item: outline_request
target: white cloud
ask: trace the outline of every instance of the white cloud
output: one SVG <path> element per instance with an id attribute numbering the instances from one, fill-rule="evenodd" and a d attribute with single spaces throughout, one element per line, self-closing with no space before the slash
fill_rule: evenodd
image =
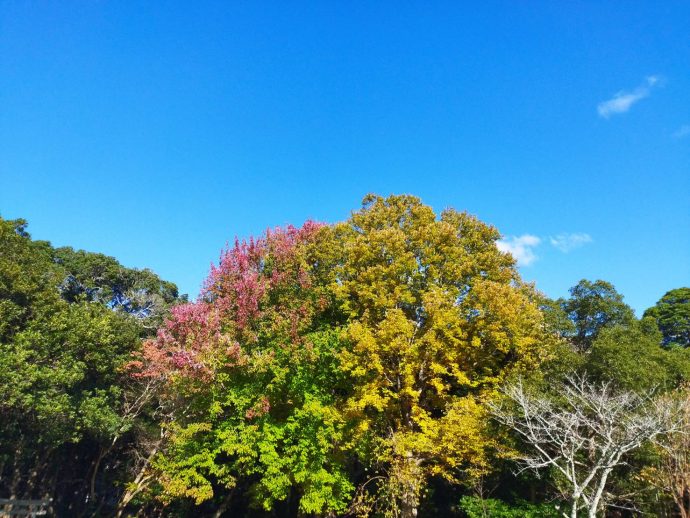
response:
<path id="1" fill-rule="evenodd" d="M 630 92 L 623 91 L 617 92 L 611 99 L 598 103 L 597 110 L 600 116 L 607 119 L 612 115 L 626 112 L 637 102 L 649 96 L 653 87 L 658 84 L 660 80 L 660 76 L 648 76 L 643 84 L 639 86 Z"/>
<path id="2" fill-rule="evenodd" d="M 573 250 L 581 247 L 593 241 L 590 235 L 586 233 L 563 233 L 549 238 L 550 244 L 562 252 L 567 253 Z"/>
<path id="3" fill-rule="evenodd" d="M 533 249 L 541 243 L 541 239 L 535 235 L 525 234 L 521 236 L 510 236 L 497 241 L 497 247 L 503 252 L 510 253 L 516 260 L 519 266 L 527 266 L 531 264 L 537 259 L 537 255 L 535 254 Z"/>
<path id="4" fill-rule="evenodd" d="M 683 124 L 677 131 L 672 134 L 673 137 L 678 139 L 690 136 L 690 124 Z"/>
<path id="5" fill-rule="evenodd" d="M 658 76 L 654 75 L 650 76 L 648 76 L 646 77 L 646 81 L 649 86 L 653 86 L 658 83 L 662 79 Z"/>

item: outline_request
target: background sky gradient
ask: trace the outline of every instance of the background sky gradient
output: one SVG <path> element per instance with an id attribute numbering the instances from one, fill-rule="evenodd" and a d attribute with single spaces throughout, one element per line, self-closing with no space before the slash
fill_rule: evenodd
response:
<path id="1" fill-rule="evenodd" d="M 313 219 L 329 222 L 345 219 L 367 193 L 413 193 L 438 210 L 449 206 L 468 211 L 497 226 L 506 237 L 503 246 L 521 258 L 523 276 L 552 297 L 562 296 L 581 278 L 610 280 L 639 314 L 670 289 L 690 283 L 690 2 L 455 2 L 451 3 L 321 2 L 50 2 L 4 1 L 0 3 L 0 214 L 6 218 L 25 217 L 33 237 L 115 256 L 126 266 L 149 267 L 193 296 L 226 241 L 262 232 L 267 227 Z"/>

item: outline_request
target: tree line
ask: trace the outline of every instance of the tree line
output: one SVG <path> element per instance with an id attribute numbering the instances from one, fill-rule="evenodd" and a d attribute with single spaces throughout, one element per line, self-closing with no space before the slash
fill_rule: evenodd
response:
<path id="1" fill-rule="evenodd" d="M 227 248 L 210 271 L 197 300 L 192 302 L 151 271 L 126 268 L 113 258 L 31 239 L 24 220 L 0 220 L 0 498 L 46 498 L 56 516 L 368 516 L 372 517 L 461 516 L 471 517 L 690 516 L 690 287 L 671 290 L 638 319 L 611 283 L 581 280 L 565 299 L 551 300 L 520 278 L 513 258 L 497 249 L 498 231 L 469 214 L 449 209 L 437 214 L 414 196 L 368 196 L 348 220 L 330 226 L 309 221 L 300 227 L 276 228 Z"/>

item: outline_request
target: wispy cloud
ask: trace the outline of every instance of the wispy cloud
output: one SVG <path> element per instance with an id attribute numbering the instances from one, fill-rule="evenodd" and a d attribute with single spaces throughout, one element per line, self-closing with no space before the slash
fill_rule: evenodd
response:
<path id="1" fill-rule="evenodd" d="M 573 250 L 581 247 L 593 241 L 590 235 L 586 233 L 563 233 L 549 238 L 550 244 L 562 252 L 567 253 Z"/>
<path id="2" fill-rule="evenodd" d="M 617 93 L 610 99 L 602 102 L 598 104 L 597 109 L 600 116 L 606 119 L 613 115 L 627 112 L 634 104 L 649 96 L 653 87 L 658 84 L 660 80 L 660 76 L 648 76 L 643 84 L 631 91 L 621 91 Z"/>
<path id="3" fill-rule="evenodd" d="M 543 242 L 547 242 L 562 253 L 567 253 L 593 242 L 592 236 L 586 233 L 581 232 L 577 233 L 561 233 L 557 235 L 546 238 L 542 238 L 531 234 L 525 234 L 518 236 L 507 236 L 496 243 L 498 248 L 503 252 L 511 254 L 517 262 L 517 266 L 528 266 L 534 263 L 539 257 L 536 253 L 536 248 L 540 246 Z"/>
<path id="4" fill-rule="evenodd" d="M 535 235 L 525 234 L 521 236 L 509 236 L 496 242 L 498 248 L 503 252 L 510 253 L 516 259 L 518 266 L 527 266 L 531 264 L 538 258 L 533 249 L 541 243 L 541 239 Z"/>
<path id="5" fill-rule="evenodd" d="M 674 138 L 679 139 L 689 136 L 690 136 L 690 124 L 684 124 L 675 132 L 672 135 Z"/>

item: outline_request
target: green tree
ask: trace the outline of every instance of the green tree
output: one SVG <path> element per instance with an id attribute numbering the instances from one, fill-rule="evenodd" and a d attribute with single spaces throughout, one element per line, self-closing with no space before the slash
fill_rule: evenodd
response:
<path id="1" fill-rule="evenodd" d="M 543 314 L 546 331 L 561 338 L 567 338 L 572 336 L 576 330 L 574 322 L 571 320 L 569 315 L 563 307 L 563 300 L 554 300 L 547 297 L 543 296 L 539 302 L 539 307 Z"/>
<path id="2" fill-rule="evenodd" d="M 621 389 L 638 391 L 651 389 L 668 390 L 677 387 L 682 381 L 690 379 L 690 350 L 667 350 L 659 346 L 663 337 L 652 321 L 643 318 L 643 321 L 632 325 L 611 327 L 602 330 L 593 344 L 582 368 L 601 382 L 612 381 Z"/>
<path id="3" fill-rule="evenodd" d="M 684 287 L 669 291 L 652 307 L 645 311 L 644 316 L 649 317 L 654 319 L 663 336 L 663 344 L 667 347 L 690 347 L 690 288 Z"/>
<path id="4" fill-rule="evenodd" d="M 96 301 L 83 293 L 66 298 L 62 289 L 64 278 L 81 273 L 77 267 L 69 271 L 56 258 L 57 252 L 46 242 L 32 241 L 23 220 L 9 221 L 0 219 L 0 392 L 3 396 L 0 402 L 0 493 L 20 497 L 54 496 L 57 511 L 73 513 L 86 511 L 84 501 L 93 513 L 103 501 L 114 495 L 96 495 L 97 482 L 114 486 L 113 474 L 121 471 L 115 467 L 126 461 L 124 456 L 113 462 L 107 474 L 102 468 L 102 461 L 133 425 L 131 379 L 121 369 L 131 358 L 131 353 L 139 348 L 143 331 L 141 319 L 131 313 L 116 310 L 106 301 Z M 108 260 L 126 272 L 113 258 Z M 85 252 L 79 252 L 86 261 L 90 256 Z"/>
<path id="5" fill-rule="evenodd" d="M 292 497 L 301 513 L 343 512 L 349 503 L 353 488 L 346 471 L 344 453 L 346 423 L 336 403 L 349 389 L 336 359 L 341 347 L 338 314 L 329 289 L 333 273 L 322 252 L 333 248 L 329 229 L 308 222 L 304 227 L 271 231 L 259 239 L 237 244 L 223 254 L 220 264 L 211 271 L 202 298 L 195 303 L 177 306 L 155 339 L 146 343 L 136 376 L 166 380 L 164 404 L 172 409 L 167 442 L 153 464 L 162 501 L 192 499 L 197 505 L 213 499 L 220 508 L 230 506 L 234 488 L 244 487 L 254 506 L 270 510 Z"/>
<path id="6" fill-rule="evenodd" d="M 630 325 L 635 319 L 634 312 L 628 305 L 623 302 L 623 296 L 618 293 L 612 284 L 605 281 L 599 280 L 593 282 L 583 279 L 575 286 L 570 289 L 571 298 L 559 300 L 561 306 L 575 326 L 575 331 L 571 338 L 574 344 L 582 350 L 587 350 L 603 328 L 615 325 Z"/>

